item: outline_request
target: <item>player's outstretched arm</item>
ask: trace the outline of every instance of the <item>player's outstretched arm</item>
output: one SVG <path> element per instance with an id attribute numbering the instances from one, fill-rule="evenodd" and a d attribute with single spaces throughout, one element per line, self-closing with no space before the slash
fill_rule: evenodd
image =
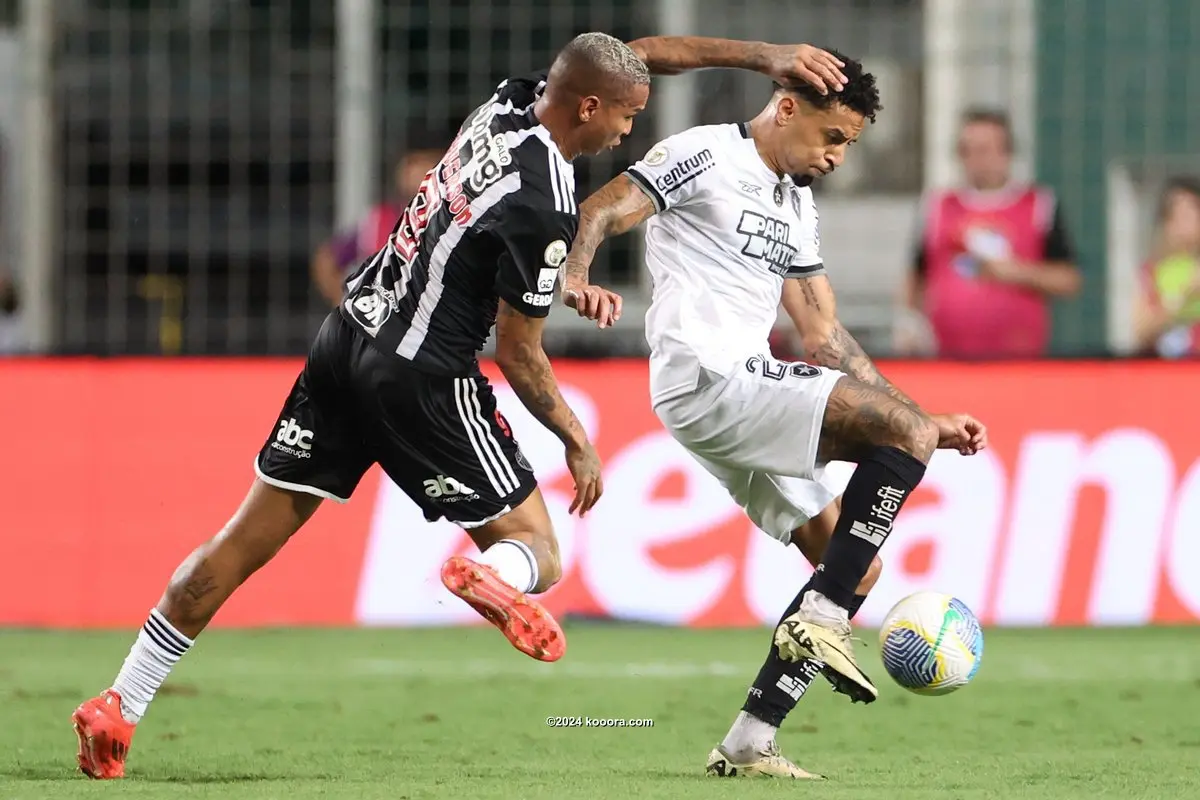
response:
<path id="1" fill-rule="evenodd" d="M 734 68 L 760 72 L 781 83 L 799 80 L 811 84 L 823 94 L 843 89 L 846 79 L 840 68 L 845 65 L 830 53 L 807 44 L 782 45 L 704 37 L 680 36 L 643 37 L 628 44 L 654 75 L 674 75 L 694 69 L 715 68 Z"/>
<path id="2" fill-rule="evenodd" d="M 912 407 L 920 409 L 915 402 L 884 377 L 860 345 L 837 319 L 835 295 L 827 276 L 823 274 L 812 277 L 787 279 L 784 283 L 782 303 L 801 335 L 806 355 L 819 365 L 838 369 Z M 931 414 L 930 418 L 936 423 L 939 431 L 939 448 L 956 450 L 965 455 L 973 454 L 987 447 L 987 428 L 968 414 Z"/>
<path id="3" fill-rule="evenodd" d="M 589 197 L 580 205 L 578 230 L 561 272 L 561 291 L 565 304 L 576 309 L 579 315 L 596 321 L 602 329 L 620 318 L 621 297 L 598 286 L 591 285 L 589 279 L 590 268 L 599 247 L 605 239 L 626 233 L 652 216 L 656 210 L 651 198 L 626 175 L 622 173 Z"/>
<path id="4" fill-rule="evenodd" d="M 840 322 L 836 314 L 836 299 L 828 277 L 822 274 L 814 277 L 789 279 L 784 282 L 782 303 L 801 336 L 806 355 L 819 365 L 838 369 L 868 384 L 879 388 L 898 400 L 914 407 L 919 406 L 885 378 L 859 344 Z"/>
<path id="5" fill-rule="evenodd" d="M 582 425 L 562 396 L 548 358 L 542 346 L 542 333 L 546 318 L 527 317 L 502 299 L 499 303 L 496 327 L 497 334 L 496 361 L 510 386 L 533 416 L 564 443 L 568 466 L 576 483 L 576 497 L 570 509 L 571 514 L 578 509 L 582 515 L 594 505 L 603 491 L 600 461 Z"/>

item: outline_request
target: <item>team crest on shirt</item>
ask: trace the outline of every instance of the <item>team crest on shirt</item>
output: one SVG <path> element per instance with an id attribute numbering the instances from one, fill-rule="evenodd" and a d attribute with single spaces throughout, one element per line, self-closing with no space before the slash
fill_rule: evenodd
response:
<path id="1" fill-rule="evenodd" d="M 391 315 L 392 311 L 392 304 L 384 291 L 377 288 L 373 288 L 356 297 L 347 299 L 345 304 L 353 319 L 366 331 L 373 334 L 378 331 Z"/>
<path id="2" fill-rule="evenodd" d="M 779 207 L 783 207 L 784 194 L 784 190 L 781 184 L 776 184 L 773 193 L 774 202 Z"/>
<path id="3" fill-rule="evenodd" d="M 644 163 L 649 166 L 657 166 L 665 162 L 669 154 L 668 148 L 660 144 L 650 150 L 644 158 Z"/>

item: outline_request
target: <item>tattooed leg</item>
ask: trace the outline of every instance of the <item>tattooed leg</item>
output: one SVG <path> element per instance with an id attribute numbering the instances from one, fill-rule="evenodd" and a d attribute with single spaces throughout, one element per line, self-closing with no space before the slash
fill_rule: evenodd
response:
<path id="1" fill-rule="evenodd" d="M 193 551 L 177 569 L 157 607 L 158 612 L 186 637 L 193 638 L 204 628 L 228 597 L 258 569 L 269 561 L 288 540 L 313 514 L 321 501 L 317 497 L 276 488 L 256 480 L 242 505 L 220 533 Z"/>
<path id="2" fill-rule="evenodd" d="M 833 460 L 859 462 L 875 448 L 895 448 L 927 464 L 938 442 L 938 432 L 935 424 L 925 413 L 909 401 L 900 399 L 884 389 L 848 376 L 838 381 L 828 399 L 822 425 L 818 449 L 818 462 L 823 463 Z"/>
<path id="3" fill-rule="evenodd" d="M 818 458 L 822 463 L 832 460 L 854 461 L 858 465 L 843 495 L 842 510 L 811 586 L 816 591 L 846 611 L 855 606 L 856 591 L 888 535 L 903 504 L 921 479 L 938 441 L 937 427 L 922 411 L 879 388 L 847 376 L 838 381 L 828 399 L 818 447 Z"/>
<path id="4" fill-rule="evenodd" d="M 317 497 L 276 489 L 256 479 L 241 507 L 220 533 L 191 553 L 176 571 L 158 605 L 150 613 L 110 689 L 80 706 L 73 717 L 81 745 L 81 770 L 93 777 L 120 777 L 135 724 L 139 722 L 169 674 L 226 599 L 257 569 L 266 563 L 313 514 L 321 501 Z M 123 746 L 115 764 L 89 762 L 83 757 L 88 743 L 97 737 Z M 117 723 L 112 716 L 118 709 L 123 722 Z"/>

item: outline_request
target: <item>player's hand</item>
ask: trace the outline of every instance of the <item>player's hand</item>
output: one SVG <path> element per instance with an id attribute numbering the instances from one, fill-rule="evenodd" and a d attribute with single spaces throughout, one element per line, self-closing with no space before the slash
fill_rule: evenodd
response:
<path id="1" fill-rule="evenodd" d="M 579 316 L 596 321 L 598 328 L 602 329 L 613 325 L 620 318 L 623 301 L 620 295 L 597 285 L 576 283 L 563 286 L 562 295 L 564 304 L 576 310 Z"/>
<path id="2" fill-rule="evenodd" d="M 577 509 L 581 518 L 593 507 L 603 493 L 603 483 L 601 473 L 601 463 L 598 455 L 590 442 L 584 442 L 583 446 L 568 445 L 566 452 L 566 462 L 575 484 L 575 496 L 569 508 L 569 514 L 574 514 Z"/>
<path id="3" fill-rule="evenodd" d="M 972 455 L 986 448 L 988 442 L 986 426 L 968 414 L 938 414 L 931 416 L 939 431 L 938 449 L 956 449 L 963 455 Z"/>
<path id="4" fill-rule="evenodd" d="M 791 84 L 798 80 L 810 84 L 824 95 L 831 91 L 840 93 L 848 79 L 840 70 L 845 64 L 826 51 L 807 44 L 798 45 L 768 45 L 766 74 L 777 82 L 786 85 Z"/>

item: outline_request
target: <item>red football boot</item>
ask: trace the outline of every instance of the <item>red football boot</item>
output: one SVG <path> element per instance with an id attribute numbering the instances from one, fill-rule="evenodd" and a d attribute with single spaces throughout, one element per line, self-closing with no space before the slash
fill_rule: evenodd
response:
<path id="1" fill-rule="evenodd" d="M 566 645 L 565 637 L 559 625 L 540 603 L 501 580 L 493 568 L 456 555 L 446 561 L 441 570 L 441 579 L 446 588 L 469 604 L 486 619 L 497 627 L 517 649 L 533 658 L 548 662 L 556 661 L 565 653 Z"/>
<path id="2" fill-rule="evenodd" d="M 136 725 L 125 720 L 120 709 L 121 698 L 117 692 L 110 689 L 83 703 L 73 712 L 72 719 L 79 742 L 78 761 L 80 770 L 89 777 L 95 779 L 115 779 L 124 777 L 125 760 L 129 750 Z"/>

